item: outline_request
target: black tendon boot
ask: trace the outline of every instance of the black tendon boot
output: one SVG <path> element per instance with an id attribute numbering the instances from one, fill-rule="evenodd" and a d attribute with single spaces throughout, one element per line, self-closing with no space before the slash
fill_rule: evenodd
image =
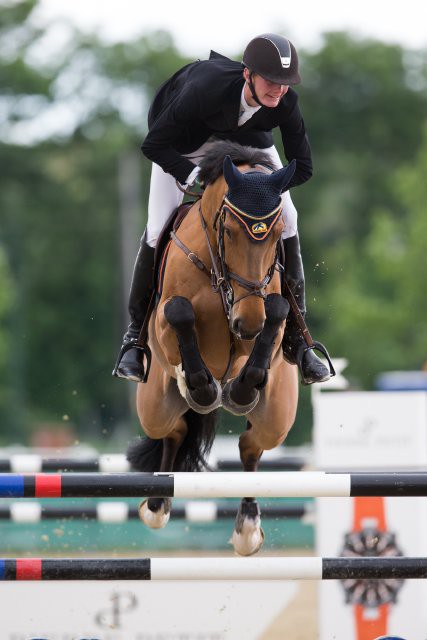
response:
<path id="1" fill-rule="evenodd" d="M 147 313 L 154 285 L 153 278 L 154 259 L 155 249 L 146 244 L 146 234 L 144 234 L 141 241 L 134 268 L 129 298 L 129 312 L 131 321 L 123 338 L 123 344 L 114 370 L 113 375 L 138 382 L 146 382 L 149 367 L 150 353 L 148 346 L 144 349 L 137 347 L 130 347 L 131 343 L 136 343 Z M 144 366 L 144 354 L 147 358 L 147 372 Z"/>
<path id="2" fill-rule="evenodd" d="M 301 381 L 305 384 L 327 381 L 331 376 L 331 372 L 314 352 L 312 348 L 308 348 L 291 307 L 287 320 L 282 346 L 284 356 L 290 363 L 298 365 L 301 376 Z M 305 303 L 305 288 L 304 273 L 298 234 L 290 238 L 285 239 L 283 243 L 285 251 L 284 277 L 295 298 L 299 309 L 304 318 L 306 312 Z M 282 295 L 286 296 L 286 287 L 282 285 Z"/>

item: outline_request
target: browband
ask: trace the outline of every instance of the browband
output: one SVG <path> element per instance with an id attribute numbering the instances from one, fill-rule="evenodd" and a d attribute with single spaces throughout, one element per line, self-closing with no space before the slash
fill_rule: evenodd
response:
<path id="1" fill-rule="evenodd" d="M 271 212 L 263 216 L 257 216 L 251 215 L 241 210 L 229 201 L 225 196 L 224 201 L 223 209 L 233 215 L 243 227 L 245 231 L 252 240 L 258 241 L 262 241 L 266 239 L 270 233 L 281 213 L 282 209 L 282 202 Z"/>

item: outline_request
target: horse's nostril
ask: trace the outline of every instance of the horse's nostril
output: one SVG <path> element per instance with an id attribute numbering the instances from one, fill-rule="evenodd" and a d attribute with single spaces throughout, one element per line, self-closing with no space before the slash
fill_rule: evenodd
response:
<path id="1" fill-rule="evenodd" d="M 259 334 L 263 327 L 263 324 L 258 327 L 252 327 L 246 326 L 244 322 L 240 319 L 236 318 L 232 323 L 231 328 L 232 332 L 242 340 L 253 340 Z"/>
<path id="2" fill-rule="evenodd" d="M 240 334 L 241 339 L 244 340 L 253 340 L 258 336 L 260 332 L 258 331 L 252 332 L 254 331 L 249 332 L 245 331 L 241 331 Z"/>
<path id="3" fill-rule="evenodd" d="M 232 324 L 232 329 L 234 333 L 239 335 L 240 333 L 241 327 L 241 323 L 240 319 L 235 319 Z"/>

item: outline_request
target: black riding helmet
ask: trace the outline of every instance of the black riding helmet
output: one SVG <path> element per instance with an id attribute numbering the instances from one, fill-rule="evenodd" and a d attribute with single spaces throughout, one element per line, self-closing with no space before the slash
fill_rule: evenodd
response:
<path id="1" fill-rule="evenodd" d="M 243 55 L 243 63 L 249 70 L 251 74 L 255 73 L 272 82 L 282 85 L 293 85 L 301 82 L 298 66 L 298 58 L 296 50 L 293 44 L 286 38 L 282 36 L 270 33 L 266 33 L 253 38 L 249 43 L 246 48 Z"/>

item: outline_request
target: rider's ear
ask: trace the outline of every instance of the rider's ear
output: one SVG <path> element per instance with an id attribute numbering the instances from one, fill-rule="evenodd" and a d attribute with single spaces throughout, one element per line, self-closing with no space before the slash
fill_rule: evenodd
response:
<path id="1" fill-rule="evenodd" d="M 272 184 L 274 184 L 279 191 L 281 192 L 285 191 L 287 186 L 290 182 L 295 172 L 296 168 L 296 162 L 294 158 L 288 165 L 273 173 L 270 177 Z"/>
<path id="2" fill-rule="evenodd" d="M 236 168 L 231 159 L 229 155 L 224 157 L 223 168 L 223 174 L 229 188 L 231 189 L 238 186 L 243 180 L 241 172 Z"/>

